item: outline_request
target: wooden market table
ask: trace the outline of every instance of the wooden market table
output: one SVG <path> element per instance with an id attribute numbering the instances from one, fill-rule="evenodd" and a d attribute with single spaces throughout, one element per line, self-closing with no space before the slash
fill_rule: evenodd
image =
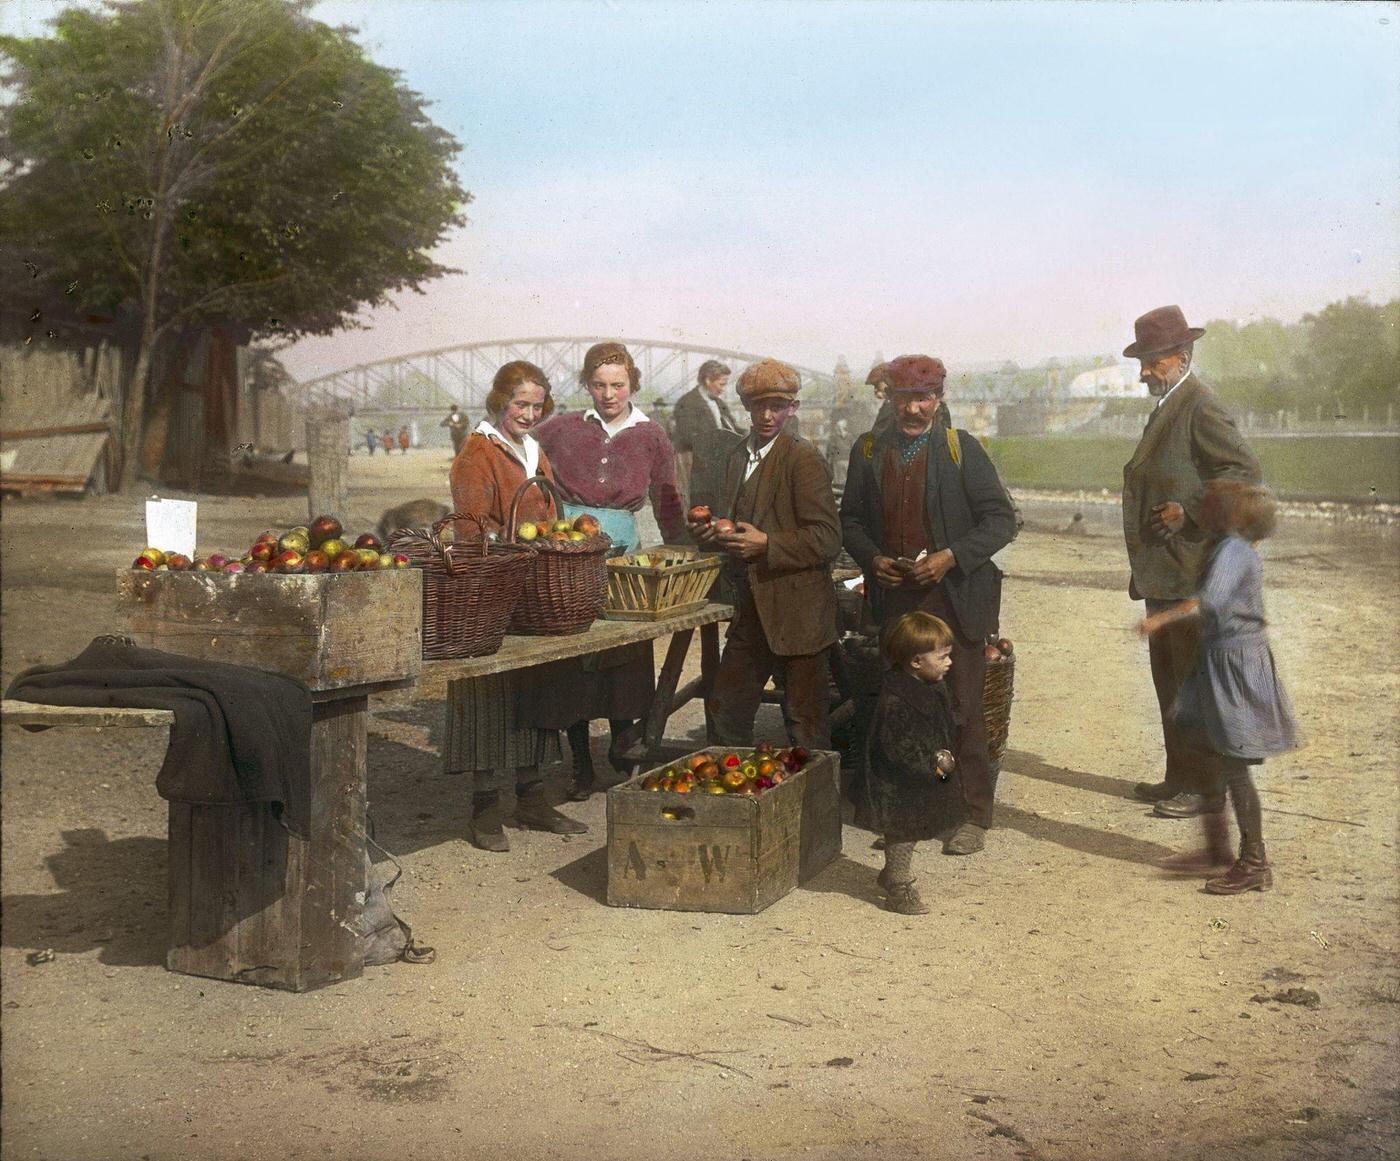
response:
<path id="1" fill-rule="evenodd" d="M 648 622 L 597 620 L 584 632 L 560 636 L 507 636 L 498 652 L 486 657 L 423 662 L 421 677 L 442 680 L 468 680 L 522 671 L 544 664 L 671 636 L 666 656 L 657 679 L 654 696 L 643 721 L 642 734 L 623 754 L 634 766 L 662 760 L 664 752 L 664 731 L 669 717 L 689 701 L 709 694 L 720 657 L 718 623 L 732 619 L 734 612 L 732 606 L 711 601 L 697 610 Z M 701 674 L 678 689 L 679 681 L 696 628 L 701 638 Z"/>

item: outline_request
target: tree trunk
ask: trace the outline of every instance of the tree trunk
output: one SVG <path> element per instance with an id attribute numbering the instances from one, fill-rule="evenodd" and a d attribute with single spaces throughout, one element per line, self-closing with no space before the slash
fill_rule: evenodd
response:
<path id="1" fill-rule="evenodd" d="M 124 493 L 134 489 L 140 472 L 140 463 L 148 380 L 153 359 L 154 342 L 148 326 L 144 326 L 138 349 L 135 367 L 128 384 L 123 403 L 123 418 L 121 434 L 121 470 L 117 490 Z"/>

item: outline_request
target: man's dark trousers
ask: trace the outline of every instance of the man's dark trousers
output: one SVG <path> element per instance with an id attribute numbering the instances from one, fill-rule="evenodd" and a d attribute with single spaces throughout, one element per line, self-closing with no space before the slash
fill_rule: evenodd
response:
<path id="1" fill-rule="evenodd" d="M 1159 705 L 1166 758 L 1165 780 L 1169 797 L 1182 793 L 1196 793 L 1212 797 L 1220 794 L 1218 764 L 1214 754 L 1193 742 L 1172 720 L 1171 711 L 1185 678 L 1198 662 L 1201 650 L 1201 632 L 1199 619 L 1192 617 L 1171 623 L 1149 637 L 1149 654 L 1152 677 Z M 1173 607 L 1179 601 L 1147 598 L 1145 603 L 1148 616 Z"/>

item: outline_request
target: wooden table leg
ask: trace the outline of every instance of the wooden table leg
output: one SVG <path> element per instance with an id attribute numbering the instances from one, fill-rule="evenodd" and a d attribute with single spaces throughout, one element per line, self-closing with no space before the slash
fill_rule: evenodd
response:
<path id="1" fill-rule="evenodd" d="M 705 700 L 705 731 L 707 744 L 715 744 L 717 737 L 709 702 L 711 696 L 720 658 L 719 633 L 719 623 L 715 622 L 701 626 L 701 695 Z"/>
<path id="2" fill-rule="evenodd" d="M 366 888 L 365 829 L 367 695 L 314 703 L 311 729 L 310 832 L 305 838 L 292 834 L 278 821 L 268 803 L 210 806 L 170 803 L 169 840 L 170 970 L 300 992 L 362 975 L 364 940 L 353 928 L 361 913 Z"/>
<path id="3" fill-rule="evenodd" d="M 642 741 L 643 761 L 650 761 L 658 752 L 673 705 L 679 680 L 695 629 L 684 629 L 673 634 L 661 672 L 658 678 L 655 694 L 646 718 Z"/>

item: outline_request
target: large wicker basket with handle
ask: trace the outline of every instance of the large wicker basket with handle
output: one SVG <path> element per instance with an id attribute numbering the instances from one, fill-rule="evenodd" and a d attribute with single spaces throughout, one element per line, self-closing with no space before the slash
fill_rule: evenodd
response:
<path id="1" fill-rule="evenodd" d="M 1006 653 L 996 660 L 988 660 L 983 690 L 983 716 L 987 734 L 990 763 L 994 774 L 998 771 L 1008 743 L 1011 708 L 1014 697 L 1014 683 L 1015 661 L 1014 654 Z"/>
<path id="2" fill-rule="evenodd" d="M 532 546 L 488 541 L 485 521 L 471 513 L 454 513 L 425 529 L 398 529 L 388 538 L 392 551 L 404 553 L 423 573 L 423 658 L 433 660 L 491 655 L 499 650 L 536 554 Z M 480 537 L 444 546 L 439 536 L 444 528 L 453 521 L 476 524 Z"/>
<path id="3" fill-rule="evenodd" d="M 510 626 L 510 632 L 528 635 L 562 635 L 585 631 L 601 614 L 607 590 L 606 555 L 612 544 L 608 535 L 601 534 L 580 541 L 547 539 L 543 537 L 529 544 L 535 551 L 530 569 L 525 573 L 520 600 L 516 605 Z M 557 511 L 563 512 L 563 501 L 553 483 L 546 477 L 537 475 L 525 480 L 512 498 L 508 518 L 509 533 L 512 543 L 518 543 L 518 509 L 521 498 L 530 487 L 537 487 L 552 497 Z"/>

